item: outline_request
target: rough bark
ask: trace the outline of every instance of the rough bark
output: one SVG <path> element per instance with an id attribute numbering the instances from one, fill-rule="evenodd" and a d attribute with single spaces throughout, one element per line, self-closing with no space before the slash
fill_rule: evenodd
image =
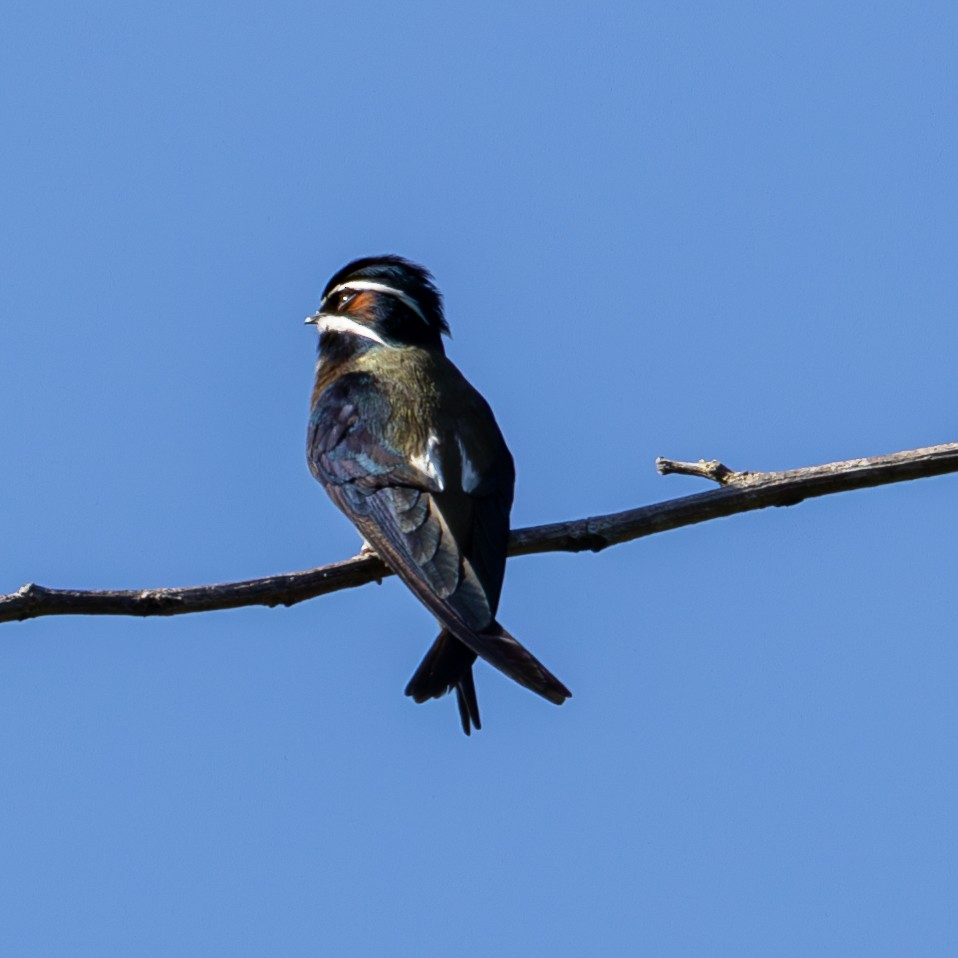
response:
<path id="1" fill-rule="evenodd" d="M 677 473 L 702 477 L 719 483 L 718 489 L 611 514 L 513 530 L 508 555 L 517 556 L 556 551 L 600 551 L 613 545 L 692 524 L 772 506 L 790 506 L 812 497 L 950 473 L 958 472 L 958 442 L 875 457 L 851 460 L 779 472 L 737 472 L 716 461 L 685 463 L 659 458 L 656 465 L 661 474 Z M 17 621 L 48 615 L 106 615 L 165 616 L 260 605 L 291 605 L 334 591 L 360 586 L 392 574 L 375 555 L 361 555 L 315 569 L 238 582 L 178 588 L 78 591 L 27 584 L 14 593 L 0 597 L 0 622 Z"/>

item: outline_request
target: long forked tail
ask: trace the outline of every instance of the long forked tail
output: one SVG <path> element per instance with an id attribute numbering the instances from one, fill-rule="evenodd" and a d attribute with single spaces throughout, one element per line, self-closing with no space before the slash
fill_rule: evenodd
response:
<path id="1" fill-rule="evenodd" d="M 432 698 L 438 698 L 455 688 L 461 723 L 465 733 L 469 735 L 472 727 L 481 728 L 472 670 L 477 655 L 444 627 L 408 684 L 404 693 L 420 703 Z M 507 664 L 507 672 L 512 678 L 556 704 L 561 704 L 572 693 L 498 623 L 494 623 L 490 630 L 482 633 L 483 643 L 493 643 L 500 662 Z"/>
<path id="2" fill-rule="evenodd" d="M 472 666 L 478 656 L 444 628 L 429 650 L 405 689 L 405 694 L 413 698 L 415 702 L 422 703 L 432 698 L 439 698 L 455 688 L 462 727 L 466 735 L 471 735 L 471 728 L 481 729 L 481 725 L 472 671 Z"/>

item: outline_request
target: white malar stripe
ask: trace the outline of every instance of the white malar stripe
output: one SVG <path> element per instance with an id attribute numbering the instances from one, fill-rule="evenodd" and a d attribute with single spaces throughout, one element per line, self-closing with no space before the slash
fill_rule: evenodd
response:
<path id="1" fill-rule="evenodd" d="M 373 330 L 349 318 L 332 314 L 321 314 L 315 324 L 320 333 L 327 332 L 338 332 L 355 335 L 375 342 L 383 346 L 390 345 Z"/>
<path id="2" fill-rule="evenodd" d="M 478 486 L 481 478 L 467 454 L 461 437 L 457 434 L 456 439 L 460 454 L 461 462 L 461 486 L 464 492 L 472 493 Z"/>
<path id="3" fill-rule="evenodd" d="M 421 472 L 435 481 L 440 492 L 444 491 L 446 486 L 438 454 L 438 448 L 439 438 L 434 434 L 430 434 L 425 451 L 418 455 L 410 457 L 410 464 Z"/>
<path id="4" fill-rule="evenodd" d="M 428 322 L 415 300 L 402 290 L 371 280 L 353 280 L 342 284 L 332 289 L 323 302 L 324 302 L 337 293 L 346 289 L 358 291 L 371 291 L 384 293 L 394 296 L 404 303 L 407 307 L 418 315 L 424 322 Z"/>

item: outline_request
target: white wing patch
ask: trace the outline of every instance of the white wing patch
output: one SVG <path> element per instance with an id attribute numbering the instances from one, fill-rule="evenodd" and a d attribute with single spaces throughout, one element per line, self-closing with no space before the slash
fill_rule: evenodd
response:
<path id="1" fill-rule="evenodd" d="M 460 454 L 461 462 L 461 486 L 464 492 L 470 493 L 474 491 L 479 485 L 481 478 L 474 465 L 468 456 L 461 437 L 457 434 L 456 439 Z"/>
<path id="2" fill-rule="evenodd" d="M 446 485 L 438 453 L 439 438 L 434 434 L 430 434 L 424 452 L 410 458 L 410 463 L 421 472 L 435 481 L 440 492 L 445 491 Z"/>

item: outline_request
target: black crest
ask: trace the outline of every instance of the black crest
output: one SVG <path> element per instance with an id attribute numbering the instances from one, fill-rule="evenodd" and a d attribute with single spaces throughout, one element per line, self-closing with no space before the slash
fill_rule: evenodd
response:
<path id="1" fill-rule="evenodd" d="M 444 316 L 442 297 L 435 285 L 433 277 L 427 269 L 400 256 L 391 254 L 355 259 L 338 271 L 328 282 L 323 292 L 324 299 L 336 286 L 355 280 L 369 280 L 382 283 L 403 292 L 417 304 L 429 329 L 437 335 L 449 334 L 449 328 Z"/>

